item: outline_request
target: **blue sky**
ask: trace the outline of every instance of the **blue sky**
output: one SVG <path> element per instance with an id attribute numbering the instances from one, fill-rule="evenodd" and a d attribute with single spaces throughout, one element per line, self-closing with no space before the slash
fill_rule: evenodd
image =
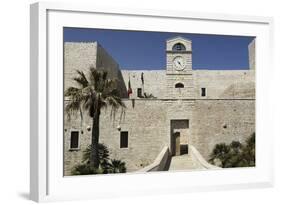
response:
<path id="1" fill-rule="evenodd" d="M 239 36 L 209 35 L 203 34 L 170 33 L 162 32 L 131 31 L 95 29 L 81 28 L 64 28 L 64 42 L 87 42 L 98 41 L 119 64 L 122 69 L 137 69 L 156 70 L 165 69 L 166 65 L 166 60 L 165 45 L 166 39 L 176 36 L 180 36 L 192 40 L 193 58 L 193 69 L 205 69 L 226 70 L 247 69 L 249 68 L 248 59 L 248 45 L 255 37 Z"/>

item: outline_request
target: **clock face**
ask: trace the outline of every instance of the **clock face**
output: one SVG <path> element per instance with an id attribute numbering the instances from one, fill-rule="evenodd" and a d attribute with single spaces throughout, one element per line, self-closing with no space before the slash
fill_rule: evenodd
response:
<path id="1" fill-rule="evenodd" d="M 185 61 L 184 61 L 183 57 L 179 56 L 178 56 L 174 58 L 173 62 L 173 66 L 176 70 L 180 71 L 184 69 L 186 65 Z"/>

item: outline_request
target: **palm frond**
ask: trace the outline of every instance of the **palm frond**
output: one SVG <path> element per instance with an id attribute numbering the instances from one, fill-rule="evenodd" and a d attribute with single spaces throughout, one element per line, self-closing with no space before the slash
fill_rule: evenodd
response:
<path id="1" fill-rule="evenodd" d="M 104 89 L 110 91 L 111 91 L 117 88 L 117 82 L 119 82 L 115 79 L 109 79 L 105 80 L 105 82 Z"/>
<path id="2" fill-rule="evenodd" d="M 114 108 L 118 108 L 121 107 L 125 108 L 126 107 L 121 98 L 115 95 L 110 95 L 109 97 L 108 95 L 105 99 L 105 102 L 110 106 Z"/>
<path id="3" fill-rule="evenodd" d="M 80 89 L 79 89 L 75 87 L 70 87 L 68 88 L 67 88 L 64 95 L 67 97 L 76 95 L 77 93 L 77 91 L 78 93 Z"/>
<path id="4" fill-rule="evenodd" d="M 99 91 L 99 86 L 100 86 L 99 84 L 101 80 L 101 75 L 102 71 L 98 71 L 96 68 L 92 67 L 90 69 L 89 75 L 90 83 L 94 88 L 97 91 Z"/>
<path id="5" fill-rule="evenodd" d="M 126 163 L 120 160 L 112 159 L 111 160 L 109 166 L 111 174 L 112 173 L 125 173 L 126 171 Z"/>
<path id="6" fill-rule="evenodd" d="M 102 78 L 104 82 L 107 80 L 108 73 L 107 72 L 103 72 L 102 74 Z"/>
<path id="7" fill-rule="evenodd" d="M 89 83 L 83 71 L 76 70 L 76 71 L 78 74 L 78 76 L 72 79 L 75 81 L 83 88 L 87 87 L 89 84 Z"/>
<path id="8" fill-rule="evenodd" d="M 107 79 L 108 75 L 106 71 L 101 71 L 91 66 L 89 73 L 86 77 L 82 71 L 77 71 L 78 75 L 73 80 L 78 83 L 79 87 L 78 88 L 72 87 L 68 88 L 65 93 L 65 96 L 68 97 L 66 106 L 65 111 L 70 115 L 79 111 L 81 115 L 81 120 L 83 120 L 82 110 L 81 108 L 88 111 L 90 117 L 99 116 L 102 108 L 111 107 L 111 116 L 115 114 L 118 108 L 122 108 L 120 120 L 124 112 L 125 105 L 122 100 L 118 91 L 118 85 L 116 80 Z M 125 163 L 121 162 L 113 161 L 113 166 L 117 167 L 114 172 L 126 172 Z M 99 162 L 95 156 L 95 159 L 91 159 L 90 164 L 98 167 L 100 163 L 104 168 L 108 166 L 106 162 L 107 160 Z M 97 151 L 96 150 L 88 149 L 84 155 L 83 161 L 88 161 L 91 152 Z M 97 133 L 94 137 L 98 137 Z M 80 167 L 83 169 L 86 167 Z M 82 127 L 82 121 L 81 124 Z"/>
<path id="9" fill-rule="evenodd" d="M 69 119 L 70 119 L 70 116 L 75 114 L 79 111 L 80 112 L 81 120 L 83 120 L 83 114 L 81 108 L 81 104 L 83 101 L 83 99 L 82 90 L 78 88 L 73 87 L 69 87 L 65 92 L 65 96 L 68 97 L 66 105 L 65 110 L 67 114 Z"/>
<path id="10" fill-rule="evenodd" d="M 78 110 L 79 112 L 80 110 L 80 102 L 78 101 L 68 101 L 65 108 L 65 112 L 67 113 L 69 120 L 70 118 L 70 116 L 76 114 Z"/>

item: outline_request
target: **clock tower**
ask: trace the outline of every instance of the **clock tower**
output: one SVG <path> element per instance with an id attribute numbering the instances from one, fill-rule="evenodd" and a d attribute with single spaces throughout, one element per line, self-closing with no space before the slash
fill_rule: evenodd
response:
<path id="1" fill-rule="evenodd" d="M 166 68 L 167 74 L 185 74 L 189 73 L 192 69 L 192 43 L 190 40 L 180 37 L 173 37 L 175 38 L 168 39 L 166 42 L 166 57 L 167 63 Z"/>
<path id="2" fill-rule="evenodd" d="M 194 84 L 192 66 L 192 41 L 181 37 L 174 37 L 166 41 L 166 61 L 167 59 L 166 68 L 166 86 L 167 94 L 166 98 L 173 99 L 194 99 Z"/>

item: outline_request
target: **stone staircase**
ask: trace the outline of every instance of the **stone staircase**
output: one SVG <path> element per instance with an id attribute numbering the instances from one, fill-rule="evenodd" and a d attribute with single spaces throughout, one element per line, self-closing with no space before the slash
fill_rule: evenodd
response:
<path id="1" fill-rule="evenodd" d="M 177 156 L 173 156 L 171 159 L 170 165 L 169 167 L 169 171 L 178 170 L 200 170 L 207 169 L 201 165 L 197 163 L 196 162 L 196 158 L 195 160 L 191 154 L 185 154 L 183 155 Z"/>
<path id="2" fill-rule="evenodd" d="M 138 172 L 142 172 L 161 171 L 176 171 L 183 170 L 181 171 L 196 170 L 218 169 L 222 169 L 220 168 L 210 164 L 203 158 L 199 152 L 194 146 L 190 145 L 189 144 L 188 153 L 189 154 L 184 154 L 177 156 L 172 156 L 172 158 L 170 154 L 169 147 L 165 146 L 159 154 L 153 163 L 140 170 L 136 171 Z"/>

